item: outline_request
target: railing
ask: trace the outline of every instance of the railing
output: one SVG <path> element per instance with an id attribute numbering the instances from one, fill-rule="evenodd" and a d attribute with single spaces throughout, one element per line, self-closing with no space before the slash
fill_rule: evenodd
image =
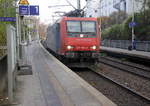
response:
<path id="1" fill-rule="evenodd" d="M 128 49 L 128 48 L 131 44 L 131 41 L 127 40 L 103 40 L 101 43 L 102 46 L 115 48 Z M 136 50 L 150 52 L 150 41 L 136 41 L 135 46 L 136 46 Z"/>

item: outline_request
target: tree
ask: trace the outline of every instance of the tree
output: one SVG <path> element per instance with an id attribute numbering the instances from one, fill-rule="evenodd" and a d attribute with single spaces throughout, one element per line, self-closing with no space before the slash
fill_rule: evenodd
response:
<path id="1" fill-rule="evenodd" d="M 39 23 L 38 29 L 39 35 L 41 39 L 45 39 L 46 35 L 47 25 L 43 23 Z"/>
<path id="2" fill-rule="evenodd" d="M 146 8 L 150 9 L 150 1 L 148 0 L 142 0 L 143 4 L 143 8 L 142 9 L 146 10 Z"/>
<path id="3" fill-rule="evenodd" d="M 126 13 L 122 11 L 118 11 L 120 12 L 113 12 L 112 15 L 111 13 L 109 17 L 104 16 L 106 17 L 102 17 L 102 23 L 101 26 L 102 24 L 102 29 L 104 29 L 110 27 L 115 24 L 122 24 L 123 21 L 128 17 Z"/>
<path id="4" fill-rule="evenodd" d="M 115 24 L 122 24 L 123 21 L 127 18 L 127 14 L 123 11 L 119 11 L 117 12 L 113 12 L 112 15 L 111 13 L 109 17 L 110 17 L 109 23 L 112 25 Z"/>
<path id="5" fill-rule="evenodd" d="M 101 28 L 104 29 L 108 27 L 108 23 L 109 17 L 105 16 L 97 18 L 98 23 L 99 23 L 100 26 L 101 24 Z"/>

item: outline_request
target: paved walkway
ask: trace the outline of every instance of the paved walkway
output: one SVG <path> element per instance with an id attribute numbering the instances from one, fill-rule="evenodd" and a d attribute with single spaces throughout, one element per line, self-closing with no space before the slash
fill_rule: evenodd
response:
<path id="1" fill-rule="evenodd" d="M 136 56 L 142 58 L 149 59 L 150 61 L 150 52 L 138 51 L 134 50 L 130 51 L 126 49 L 113 48 L 109 47 L 105 47 L 101 46 L 100 49 L 104 51 L 116 52 L 116 53 L 129 55 L 132 56 Z"/>
<path id="2" fill-rule="evenodd" d="M 17 92 L 16 97 L 18 104 L 15 106 L 62 106 L 59 98 L 54 88 L 53 89 L 53 85 L 50 80 L 48 74 L 44 71 L 48 69 L 47 68 L 44 61 L 42 63 L 42 57 L 43 57 L 35 47 L 32 46 L 25 49 L 29 52 L 27 52 L 27 61 L 32 65 L 33 75 L 18 76 L 18 88 Z M 39 65 L 39 67 L 35 67 Z"/>
<path id="3" fill-rule="evenodd" d="M 61 63 L 52 56 L 47 53 L 40 47 L 38 43 L 36 43 L 27 48 L 27 61 L 32 65 L 33 71 L 33 75 L 19 76 L 18 79 L 18 90 L 16 96 L 17 104 L 12 106 L 117 106 L 102 94 L 88 84 L 82 79 Z"/>

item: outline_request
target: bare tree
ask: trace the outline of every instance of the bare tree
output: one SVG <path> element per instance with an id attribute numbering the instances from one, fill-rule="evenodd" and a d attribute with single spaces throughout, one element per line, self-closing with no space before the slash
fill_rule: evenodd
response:
<path id="1" fill-rule="evenodd" d="M 45 39 L 46 35 L 47 25 L 43 23 L 40 22 L 38 26 L 38 29 L 39 35 L 41 39 Z"/>

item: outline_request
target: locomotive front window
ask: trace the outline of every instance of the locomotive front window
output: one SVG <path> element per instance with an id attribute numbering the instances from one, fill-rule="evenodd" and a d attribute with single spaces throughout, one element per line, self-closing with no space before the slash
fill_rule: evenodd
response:
<path id="1" fill-rule="evenodd" d="M 95 22 L 91 21 L 83 21 L 81 22 L 82 24 L 82 32 L 86 33 L 90 32 L 88 33 L 95 33 L 96 31 L 96 27 Z"/>
<path id="2" fill-rule="evenodd" d="M 67 31 L 70 32 L 81 32 L 81 26 L 80 21 L 67 21 Z"/>

